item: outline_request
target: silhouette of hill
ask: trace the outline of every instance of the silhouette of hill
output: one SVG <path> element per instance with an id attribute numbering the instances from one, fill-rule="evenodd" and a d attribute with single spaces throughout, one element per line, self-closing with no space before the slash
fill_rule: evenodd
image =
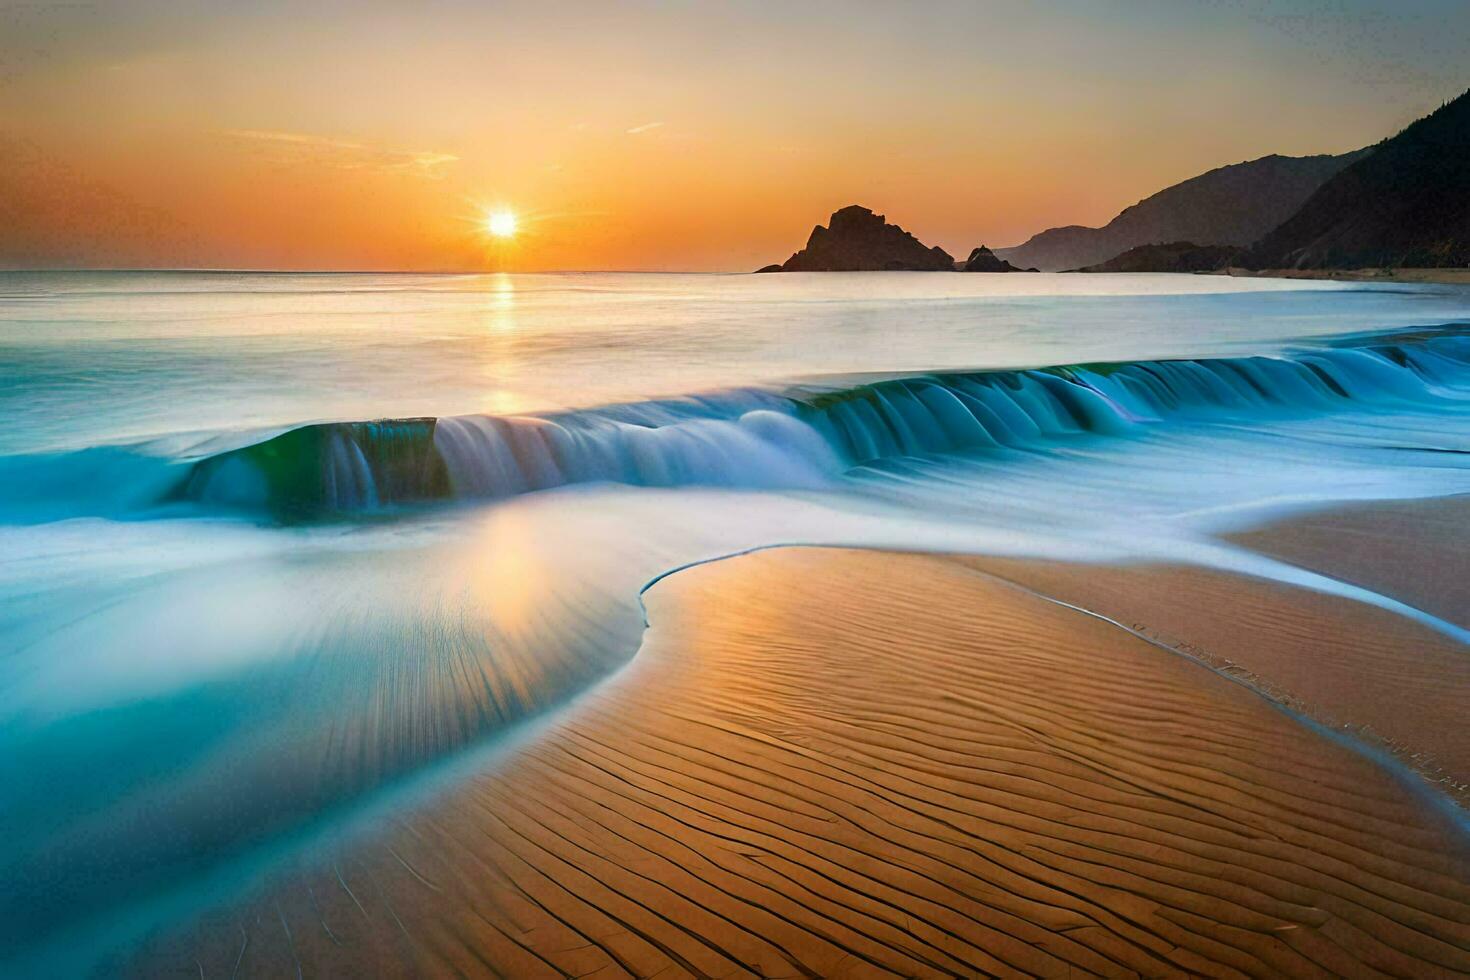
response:
<path id="1" fill-rule="evenodd" d="M 1322 185 L 1297 212 L 1253 246 L 1241 260 L 1248 268 L 1263 268 L 1470 267 L 1470 95 L 1468 91 L 1378 145 Z"/>
<path id="2" fill-rule="evenodd" d="M 1161 272 L 1184 273 L 1216 271 L 1227 266 L 1244 251 L 1238 246 L 1228 245 L 1199 246 L 1187 241 L 1137 246 L 1105 262 L 1071 271 L 1088 273 L 1131 272 Z"/>
<path id="3" fill-rule="evenodd" d="M 762 268 L 759 272 L 794 271 L 887 271 L 891 270 L 954 271 L 955 260 L 941 248 L 926 246 L 903 228 L 886 222 L 885 217 L 859 205 L 850 205 L 832 213 L 828 226 L 815 226 L 804 249 L 795 253 L 784 264 Z"/>
<path id="4" fill-rule="evenodd" d="M 1140 245 L 1177 242 L 1249 246 L 1293 214 L 1324 183 L 1367 151 L 1362 150 L 1347 154 L 1294 157 L 1275 155 L 1215 169 L 1167 188 L 1128 208 L 1100 229 L 1075 225 L 1049 229 L 1036 235 L 1021 246 L 995 250 L 998 256 L 1018 266 L 1034 266 L 1046 271 L 1074 269 L 1101 263 Z"/>

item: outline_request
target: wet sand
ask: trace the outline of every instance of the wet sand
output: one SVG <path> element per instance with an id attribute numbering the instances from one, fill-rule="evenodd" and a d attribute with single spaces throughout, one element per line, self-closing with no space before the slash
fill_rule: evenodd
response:
<path id="1" fill-rule="evenodd" d="M 1231 539 L 1253 550 L 1393 597 L 1455 624 L 1470 628 L 1470 495 L 1441 498 L 1361 504 L 1301 515 L 1258 529 L 1231 535 Z"/>
<path id="2" fill-rule="evenodd" d="M 275 879 L 246 904 L 214 912 L 186 933 L 155 937 L 130 968 L 151 974 L 206 975 L 797 976 L 1173 975 L 1440 976 L 1470 973 L 1470 857 L 1463 838 L 1405 782 L 1337 741 L 1315 733 L 1250 688 L 1122 628 L 997 580 L 993 572 L 1110 602 L 1128 600 L 1145 637 L 1175 629 L 1271 680 L 1291 664 L 1290 649 L 1317 642 L 1370 672 L 1372 690 L 1400 673 L 1438 670 L 1448 656 L 1374 666 L 1373 659 L 1425 648 L 1418 628 L 1390 616 L 1379 620 L 1287 590 L 1171 569 L 1120 569 L 787 548 L 731 559 L 672 575 L 647 593 L 651 629 L 637 659 L 544 731 L 396 824 Z M 1425 738 L 1442 718 L 1401 704 L 1406 738 Z M 1257 652 L 1257 642 L 1288 628 L 1280 647 Z M 1435 749 L 1447 755 L 1465 750 L 1452 738 Z"/>
<path id="3" fill-rule="evenodd" d="M 1102 569 L 1075 565 L 977 560 L 974 564 L 1037 591 L 1109 617 L 1229 675 L 1239 677 L 1274 700 L 1316 720 L 1392 752 L 1462 803 L 1470 801 L 1470 699 L 1470 650 L 1444 635 L 1387 611 L 1341 598 L 1196 568 L 1145 566 Z"/>

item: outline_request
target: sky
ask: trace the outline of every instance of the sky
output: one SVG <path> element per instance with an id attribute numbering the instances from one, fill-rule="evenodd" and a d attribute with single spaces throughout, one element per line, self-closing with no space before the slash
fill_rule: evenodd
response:
<path id="1" fill-rule="evenodd" d="M 745 270 L 785 259 L 837 207 L 860 202 L 953 254 L 1016 244 L 1050 225 L 1099 224 L 1148 194 L 1213 167 L 1271 154 L 1341 153 L 1376 141 L 1470 87 L 1470 4 L 1462 0 L 1238 0 L 863 2 L 470 3 L 64 2 L 0 2 L 0 268 L 509 269 Z M 514 212 L 518 234 L 497 240 L 483 232 L 489 211 Z"/>

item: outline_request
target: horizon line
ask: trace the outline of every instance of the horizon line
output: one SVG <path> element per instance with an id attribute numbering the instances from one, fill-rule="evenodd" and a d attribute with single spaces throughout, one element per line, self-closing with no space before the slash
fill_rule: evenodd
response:
<path id="1" fill-rule="evenodd" d="M 135 274 L 146 273 L 194 274 L 321 275 L 509 275 L 556 274 L 641 274 L 730 275 L 755 274 L 755 270 L 732 269 L 720 270 L 648 269 L 540 269 L 536 270 L 414 269 L 311 268 L 307 269 L 235 267 L 66 267 L 49 267 L 0 268 L 0 275 L 11 274 Z"/>

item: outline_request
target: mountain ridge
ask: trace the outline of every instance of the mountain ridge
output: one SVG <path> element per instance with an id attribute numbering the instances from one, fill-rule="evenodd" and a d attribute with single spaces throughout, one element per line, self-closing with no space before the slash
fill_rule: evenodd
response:
<path id="1" fill-rule="evenodd" d="M 1362 149 L 1348 153 L 1294 157 L 1277 154 L 1215 168 L 1163 189 L 1126 208 L 1102 227 L 1070 225 L 1046 229 L 1019 246 L 994 250 L 997 256 L 1018 266 L 1033 266 L 1049 272 L 1098 265 L 1141 245 L 1182 242 L 1215 245 L 1249 246 L 1290 217 L 1322 184 L 1369 151 Z"/>
<path id="2" fill-rule="evenodd" d="M 1252 269 L 1308 269 L 1390 267 L 1441 268 L 1470 266 L 1470 94 L 1470 89 L 1375 146 L 1320 186 L 1296 212 L 1250 247 L 1241 263 Z"/>

